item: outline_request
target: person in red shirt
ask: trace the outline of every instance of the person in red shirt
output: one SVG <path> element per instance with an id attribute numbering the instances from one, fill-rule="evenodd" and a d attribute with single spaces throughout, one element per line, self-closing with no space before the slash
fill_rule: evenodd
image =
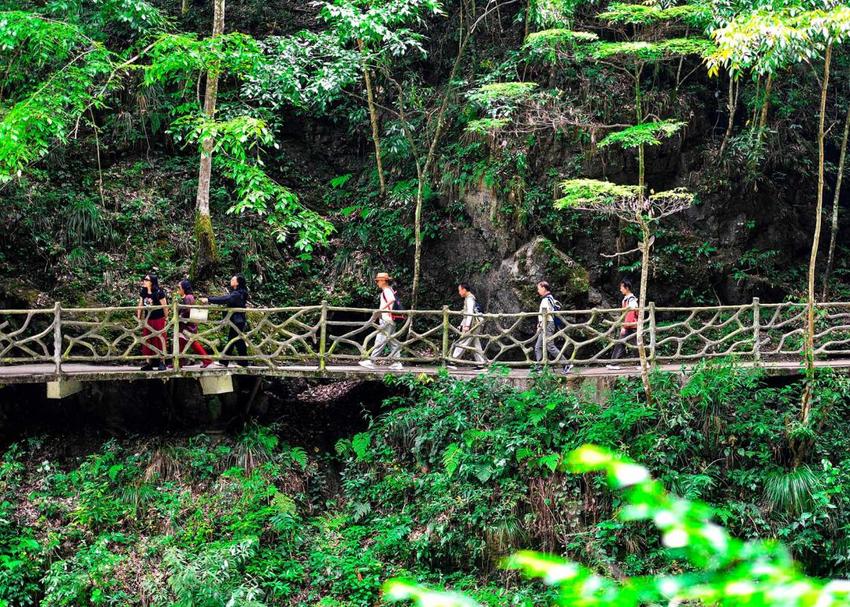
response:
<path id="1" fill-rule="evenodd" d="M 167 339 L 165 332 L 167 323 L 166 314 L 167 305 L 166 294 L 159 286 L 158 277 L 154 274 L 149 273 L 144 276 L 139 294 L 139 300 L 135 317 L 142 323 L 142 337 L 141 348 L 143 356 L 148 357 L 148 361 L 140 369 L 144 371 L 149 371 L 154 369 L 153 359 L 158 357 L 159 361 L 156 368 L 161 371 L 166 369 L 164 358 L 168 350 Z"/>
<path id="2" fill-rule="evenodd" d="M 612 353 L 612 360 L 625 358 L 627 353 L 627 346 L 634 346 L 637 329 L 639 304 L 637 298 L 632 291 L 632 284 L 629 278 L 624 278 L 620 283 L 619 287 L 622 297 L 621 307 L 625 312 L 622 326 L 620 330 L 620 340 L 615 346 Z M 610 369 L 620 369 L 620 366 L 612 363 L 605 366 Z"/>

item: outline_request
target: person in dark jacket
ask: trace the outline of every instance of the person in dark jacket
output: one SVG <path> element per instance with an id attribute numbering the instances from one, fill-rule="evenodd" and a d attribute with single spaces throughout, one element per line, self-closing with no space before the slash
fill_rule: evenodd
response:
<path id="1" fill-rule="evenodd" d="M 202 367 L 208 367 L 212 362 L 202 344 L 196 339 L 197 329 L 197 324 L 190 320 L 190 308 L 180 308 L 179 313 L 179 348 L 181 353 L 185 352 L 188 344 L 191 350 L 202 357 L 201 362 Z M 183 280 L 178 283 L 177 291 L 181 299 L 181 305 L 191 306 L 195 304 L 195 298 L 190 280 Z"/>
<path id="2" fill-rule="evenodd" d="M 199 303 L 206 304 L 224 305 L 229 308 L 246 308 L 248 300 L 248 292 L 245 279 L 242 275 L 234 275 L 230 281 L 229 293 L 224 296 L 201 298 Z M 223 353 L 226 357 L 235 351 L 236 356 L 247 357 L 247 346 L 242 336 L 248 329 L 247 319 L 244 311 L 238 310 L 231 313 L 229 320 L 230 327 L 228 337 L 228 343 Z M 243 366 L 248 366 L 249 362 L 243 359 L 237 362 Z M 221 363 L 226 367 L 229 361 L 225 360 Z"/>

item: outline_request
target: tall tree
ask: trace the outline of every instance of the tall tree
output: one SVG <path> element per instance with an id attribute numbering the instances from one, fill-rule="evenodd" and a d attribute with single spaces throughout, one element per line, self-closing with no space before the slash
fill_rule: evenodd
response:
<path id="1" fill-rule="evenodd" d="M 597 17 L 615 36 L 628 38 L 624 41 L 602 41 L 595 33 L 558 29 L 547 30 L 527 36 L 525 47 L 532 58 L 541 58 L 548 62 L 562 60 L 572 63 L 587 61 L 609 68 L 626 78 L 632 91 L 634 124 L 608 135 L 600 142 L 599 147 L 616 146 L 637 152 L 637 186 L 617 185 L 595 180 L 569 180 L 563 183 L 564 197 L 555 204 L 561 208 L 574 208 L 605 213 L 640 228 L 641 265 L 637 342 L 644 390 L 648 401 L 652 400 L 648 361 L 643 335 L 643 322 L 647 297 L 652 229 L 655 221 L 690 205 L 694 196 L 681 189 L 661 195 L 647 195 L 646 170 L 646 147 L 660 144 L 662 138 L 672 136 L 685 126 L 684 121 L 651 119 L 644 102 L 643 77 L 648 66 L 679 60 L 675 85 L 677 89 L 689 74 L 682 76 L 681 67 L 684 58 L 690 55 L 703 56 L 713 48 L 712 42 L 700 35 L 688 35 L 691 27 L 706 28 L 709 17 L 705 6 L 694 4 L 667 7 L 663 6 L 614 2 Z"/>
<path id="2" fill-rule="evenodd" d="M 196 241 L 195 256 L 192 267 L 192 274 L 196 279 L 208 276 L 218 262 L 218 252 L 210 212 L 209 196 L 212 167 L 212 153 L 215 142 L 208 136 L 202 143 L 196 200 L 196 212 L 194 233 Z M 220 67 L 219 62 L 213 62 L 207 72 L 203 111 L 209 121 L 215 118 Z M 216 38 L 224 33 L 225 19 L 225 0 L 213 0 L 214 10 L 212 37 Z"/>
<path id="3" fill-rule="evenodd" d="M 825 185 L 825 164 L 826 112 L 833 51 L 836 46 L 850 39 L 850 7 L 829 1 L 826 9 L 804 10 L 796 3 L 791 6 L 784 6 L 778 10 L 762 9 L 743 14 L 714 33 L 718 48 L 714 55 L 709 59 L 710 73 L 715 73 L 720 65 L 736 69 L 752 69 L 758 73 L 769 73 L 781 65 L 792 63 L 808 63 L 820 57 L 819 94 L 820 98 L 817 134 L 818 162 L 814 233 L 812 237 L 807 278 L 805 342 L 803 352 L 807 381 L 803 392 L 801 408 L 801 425 L 808 427 L 813 397 L 815 319 L 816 292 L 815 288 L 816 268 L 820 243 Z"/>
<path id="4" fill-rule="evenodd" d="M 839 205 L 842 188 L 848 144 L 848 138 L 850 138 L 850 107 L 848 107 L 844 123 L 843 133 L 841 138 L 840 147 L 840 154 L 832 206 L 830 238 L 827 261 L 827 265 L 824 273 L 821 298 L 826 300 L 829 292 L 829 283 L 830 277 L 834 264 L 835 252 L 839 227 Z"/>
<path id="5" fill-rule="evenodd" d="M 381 150 L 380 121 L 374 76 L 374 70 L 379 67 L 388 68 L 385 64 L 389 57 L 399 57 L 414 49 L 424 56 L 423 36 L 412 28 L 423 24 L 425 17 L 443 14 L 441 0 L 334 0 L 323 3 L 320 14 L 329 25 L 328 35 L 336 39 L 340 47 L 354 47 L 358 54 L 358 62 L 364 85 L 380 193 L 383 197 L 386 191 L 386 181 Z M 325 96 L 334 93 L 328 89 L 319 92 Z M 328 69 L 326 62 L 321 69 Z"/>

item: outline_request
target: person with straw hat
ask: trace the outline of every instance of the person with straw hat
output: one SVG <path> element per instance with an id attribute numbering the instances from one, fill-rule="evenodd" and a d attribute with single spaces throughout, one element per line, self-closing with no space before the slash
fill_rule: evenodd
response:
<path id="1" fill-rule="evenodd" d="M 397 294 L 391 285 L 392 277 L 386 272 L 379 272 L 375 278 L 376 287 L 381 291 L 379 302 L 379 308 L 375 315 L 379 316 L 378 327 L 374 346 L 368 359 L 360 361 L 359 365 L 368 368 L 375 368 L 374 360 L 380 358 L 384 348 L 389 347 L 389 359 L 396 359 L 400 357 L 402 345 L 395 336 L 396 328 L 396 319 L 400 316 L 392 312 L 396 309 Z M 388 368 L 393 369 L 403 369 L 403 364 L 397 360 Z M 374 321 L 374 315 L 370 321 Z"/>

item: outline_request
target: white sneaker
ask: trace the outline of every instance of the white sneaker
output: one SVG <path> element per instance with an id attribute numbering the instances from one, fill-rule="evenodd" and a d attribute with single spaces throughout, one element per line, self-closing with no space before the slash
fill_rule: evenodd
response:
<path id="1" fill-rule="evenodd" d="M 606 367 L 607 369 L 612 370 L 619 370 L 622 368 L 618 365 L 614 364 L 607 364 Z"/>
<path id="2" fill-rule="evenodd" d="M 392 364 L 387 368 L 394 370 L 402 370 L 403 368 L 403 364 L 399 362 L 397 362 Z"/>
<path id="3" fill-rule="evenodd" d="M 217 361 L 213 361 L 213 362 L 205 367 L 202 368 L 206 369 L 217 369 L 226 368 L 221 363 Z"/>
<path id="4" fill-rule="evenodd" d="M 447 364 L 445 367 L 450 370 L 457 370 L 459 366 L 451 364 Z"/>
<path id="5" fill-rule="evenodd" d="M 363 360 L 358 362 L 359 365 L 366 368 L 370 369 L 374 369 L 375 368 L 375 364 L 370 360 Z"/>

